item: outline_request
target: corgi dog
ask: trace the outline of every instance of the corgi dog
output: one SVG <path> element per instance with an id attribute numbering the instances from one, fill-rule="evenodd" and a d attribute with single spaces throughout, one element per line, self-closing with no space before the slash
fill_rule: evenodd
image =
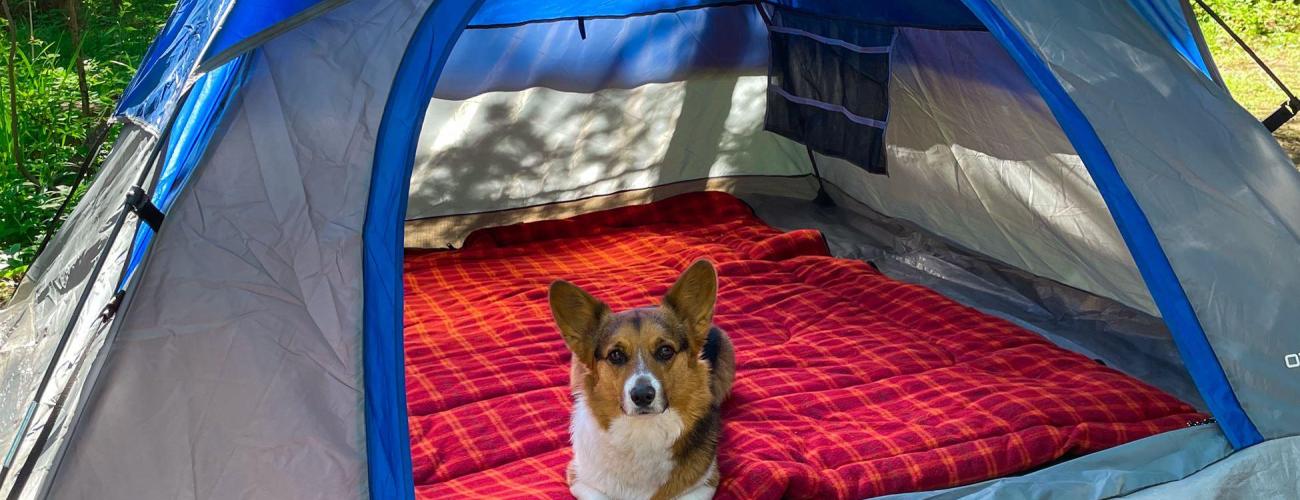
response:
<path id="1" fill-rule="evenodd" d="M 571 354 L 571 388 L 575 398 L 570 429 L 574 456 L 566 471 L 571 492 L 579 499 L 709 499 L 715 492 L 720 480 L 716 457 L 721 427 L 721 405 L 730 392 L 735 373 L 734 348 L 724 332 L 711 324 L 717 291 L 717 275 L 711 263 L 702 260 L 694 263 L 680 276 L 659 305 L 614 313 L 607 305 L 571 283 L 556 280 L 550 287 L 549 302 L 555 322 Z"/>

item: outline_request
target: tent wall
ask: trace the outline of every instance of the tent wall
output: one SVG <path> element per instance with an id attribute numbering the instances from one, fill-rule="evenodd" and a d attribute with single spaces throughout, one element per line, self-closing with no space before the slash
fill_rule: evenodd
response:
<path id="1" fill-rule="evenodd" d="M 413 219 L 518 208 L 710 177 L 755 175 L 794 176 L 812 172 L 804 146 L 762 131 L 766 78 L 759 76 L 709 76 L 674 83 L 650 84 L 628 90 L 611 89 L 588 94 L 537 88 L 516 92 L 493 92 L 462 101 L 433 100 L 426 115 L 411 183 L 407 219 Z"/>
<path id="2" fill-rule="evenodd" d="M 886 137 L 890 176 L 873 175 L 841 160 L 818 155 L 822 175 L 858 199 L 888 215 L 910 220 L 937 234 L 1019 268 L 1154 313 L 1155 307 L 1088 173 L 1036 91 L 993 37 L 985 32 L 901 28 L 891 57 L 890 122 Z M 727 76 L 708 65 L 681 69 L 693 75 L 681 81 L 585 92 L 565 92 L 542 88 L 489 92 L 460 100 L 433 98 L 426 115 L 411 185 L 408 220 L 511 209 L 709 177 L 757 175 L 786 176 L 813 172 L 804 146 L 763 130 L 768 80 L 744 68 Z M 506 30 L 468 30 L 452 55 L 437 95 L 458 95 L 538 83 L 578 90 L 611 82 L 561 71 L 579 60 L 580 51 L 536 51 L 533 44 L 484 44 Z M 570 23 L 547 23 L 552 37 L 574 36 L 568 44 L 603 46 L 591 26 L 588 41 L 579 39 Z M 766 60 L 766 37 L 729 44 L 729 54 L 746 46 Z M 482 69 L 482 60 L 504 61 L 501 72 Z M 636 31 L 619 32 L 622 38 L 638 40 Z M 714 31 L 684 22 L 694 32 Z M 749 62 L 754 56 L 729 58 Z"/>
<path id="3" fill-rule="evenodd" d="M 1178 280 L 1172 293 L 1183 293 L 1195 314 L 1191 322 L 1170 323 L 1190 369 L 1234 445 L 1249 444 L 1254 426 L 1266 438 L 1300 434 L 1300 421 L 1294 417 L 1300 408 L 1300 369 L 1287 366 L 1287 353 L 1300 353 L 1300 338 L 1294 332 L 1300 321 L 1300 268 L 1295 265 L 1300 243 L 1300 175 L 1267 130 L 1231 99 L 1227 92 L 1194 69 L 1133 9 L 1118 9 L 1104 0 L 1044 3 L 1025 0 L 1000 0 L 996 3 L 1090 123 L 1120 177 L 1148 222 Z M 1231 409 L 1238 400 L 1250 419 L 1231 419 Z M 1201 330 L 1211 350 L 1194 350 Z M 1207 383 L 1218 372 L 1231 384 Z M 1166 321 L 1171 321 L 1171 311 L 1160 305 Z"/>
<path id="4" fill-rule="evenodd" d="M 163 213 L 169 211 L 177 195 L 184 187 L 191 173 L 206 152 L 211 139 L 229 106 L 230 101 L 243 81 L 249 65 L 247 58 L 239 58 L 222 67 L 198 77 L 173 121 L 173 129 L 166 134 L 167 144 L 153 175 L 156 179 L 148 189 L 152 203 Z M 122 287 L 128 280 L 146 253 L 155 230 L 147 225 L 141 225 L 135 235 Z"/>
<path id="5" fill-rule="evenodd" d="M 135 225 L 134 218 L 130 216 L 114 242 L 81 312 L 75 319 L 74 314 L 102 252 L 109 243 L 129 187 L 136 181 L 155 140 L 140 128 L 128 125 L 123 130 L 96 180 L 42 253 L 31 266 L 27 275 L 14 296 L 0 311 L 0 402 L 0 444 L 7 452 L 33 398 L 60 339 L 69 323 L 76 322 L 37 410 L 16 454 L 13 469 L 0 487 L 0 494 L 7 494 L 49 420 L 51 406 L 65 394 L 69 394 L 56 424 L 60 430 L 49 433 L 44 450 L 56 450 L 64 435 L 62 427 L 78 410 L 75 400 L 83 377 L 76 376 L 89 366 L 103 339 L 104 325 L 97 317 L 114 292 Z M 50 451 L 31 463 L 41 465 L 28 477 L 27 484 L 39 484 L 54 453 Z"/>
<path id="6" fill-rule="evenodd" d="M 376 134 L 397 64 L 427 2 L 395 0 L 380 2 L 353 2 L 272 41 L 256 55 L 251 73 L 208 154 L 173 207 L 140 271 L 128 309 L 119 314 L 120 329 L 53 486 L 53 498 L 329 498 L 365 496 L 367 457 L 363 414 L 361 237 Z"/>
<path id="7" fill-rule="evenodd" d="M 197 71 L 205 72 L 221 66 L 238 55 L 322 14 L 350 0 L 275 0 L 231 2 L 230 10 L 204 49 Z"/>
<path id="8" fill-rule="evenodd" d="M 537 87 L 564 91 L 589 93 L 605 89 L 630 89 L 644 84 L 674 82 L 707 75 L 765 74 L 767 64 L 767 27 L 754 5 L 733 5 L 721 7 L 637 16 L 628 18 L 546 22 L 499 28 L 466 29 L 459 37 L 447 61 L 447 70 L 438 79 L 435 97 L 459 101 L 490 91 L 514 91 Z"/>
<path id="9" fill-rule="evenodd" d="M 868 23 L 925 27 L 940 29 L 982 29 L 980 22 L 959 0 L 931 0 L 922 3 L 911 0 L 878 0 L 871 2 L 856 2 L 832 0 L 645 0 L 634 2 L 616 2 L 605 0 L 576 0 L 565 2 L 539 2 L 528 0 L 486 0 L 472 18 L 470 27 L 518 25 L 533 22 L 564 19 L 622 18 L 662 12 L 684 12 L 690 10 L 714 7 L 767 5 L 793 8 L 823 16 L 857 20 Z"/>
<path id="10" fill-rule="evenodd" d="M 1222 84 L 1218 73 L 1201 33 L 1188 0 L 1130 0 L 1130 3 L 1136 11 L 1144 17 L 1149 23 L 1186 61 L 1208 77 Z"/>
<path id="11" fill-rule="evenodd" d="M 892 59 L 889 126 L 887 132 L 889 176 L 865 175 L 859 167 L 834 158 L 817 156 L 823 175 L 848 193 L 886 215 L 906 219 L 966 247 L 1032 273 L 1117 300 L 1139 310 L 1154 312 L 1152 302 L 1108 212 L 1084 166 L 1039 96 L 1015 64 L 989 33 L 900 29 Z"/>
<path id="12" fill-rule="evenodd" d="M 791 176 L 812 172 L 803 146 L 762 131 L 767 43 L 766 28 L 753 5 L 732 5 L 627 18 L 587 20 L 580 31 L 575 21 L 548 22 L 500 28 L 466 30 L 455 45 L 426 114 L 412 179 L 407 217 L 413 219 L 524 207 L 711 177 L 757 175 Z"/>

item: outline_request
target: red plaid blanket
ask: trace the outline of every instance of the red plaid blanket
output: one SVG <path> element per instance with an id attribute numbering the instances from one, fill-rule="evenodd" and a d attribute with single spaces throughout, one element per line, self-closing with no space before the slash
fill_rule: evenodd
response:
<path id="1" fill-rule="evenodd" d="M 1026 471 L 1064 457 L 1096 451 L 1204 419 L 1189 406 L 1148 385 L 1050 343 L 1032 333 L 959 304 L 925 288 L 888 279 L 863 262 L 829 257 L 820 233 L 807 230 L 783 233 L 765 225 L 739 200 L 721 193 L 697 193 L 643 206 L 628 207 L 566 219 L 476 231 L 461 250 L 407 255 L 406 266 L 406 363 L 414 476 L 421 498 L 474 497 L 511 498 L 568 497 L 563 475 L 569 455 L 568 353 L 550 320 L 546 289 L 554 278 L 565 278 L 591 291 L 616 309 L 655 304 L 682 269 L 699 257 L 713 259 L 721 276 L 716 321 L 734 340 L 738 367 L 733 395 L 724 409 L 724 435 L 718 458 L 723 478 L 718 498 L 851 498 L 948 487 Z"/>

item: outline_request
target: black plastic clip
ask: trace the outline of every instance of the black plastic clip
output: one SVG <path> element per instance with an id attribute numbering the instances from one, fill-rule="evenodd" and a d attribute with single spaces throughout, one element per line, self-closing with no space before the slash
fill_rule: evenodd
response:
<path id="1" fill-rule="evenodd" d="M 1274 112 L 1261 121 L 1270 132 L 1276 132 L 1279 128 L 1292 119 L 1298 114 L 1300 114 L 1300 99 L 1293 99 L 1281 105 L 1275 112 Z"/>
<path id="2" fill-rule="evenodd" d="M 587 33 L 584 19 L 580 17 L 576 19 L 577 21 L 580 38 L 584 40 L 587 38 Z"/>
<path id="3" fill-rule="evenodd" d="M 126 201 L 126 207 L 134 213 L 153 230 L 157 232 L 165 219 L 165 215 L 153 204 L 143 190 L 143 189 L 137 186 L 132 186 L 127 194 Z"/>
<path id="4" fill-rule="evenodd" d="M 121 305 L 125 295 L 125 290 L 118 290 L 101 311 L 99 318 L 102 322 L 108 322 L 115 314 Z"/>

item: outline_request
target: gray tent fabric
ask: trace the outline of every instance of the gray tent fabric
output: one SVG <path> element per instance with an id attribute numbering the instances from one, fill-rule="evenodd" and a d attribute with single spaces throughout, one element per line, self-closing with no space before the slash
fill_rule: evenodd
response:
<path id="1" fill-rule="evenodd" d="M 997 1 L 1039 51 L 1093 125 L 1154 229 L 1243 407 L 1265 438 L 1296 434 L 1300 399 L 1300 370 L 1286 366 L 1286 353 L 1300 353 L 1300 266 L 1293 265 L 1300 252 L 1300 174 L 1263 125 L 1233 101 L 1225 89 L 1208 80 L 1187 63 L 1133 10 L 1110 8 L 1105 0 L 1047 3 L 1024 0 Z"/>
<path id="2" fill-rule="evenodd" d="M 1154 314 L 1154 304 L 1088 172 L 1037 93 L 1004 50 L 988 33 L 907 29 L 900 29 L 892 63 L 890 126 L 887 133 L 890 176 L 865 176 L 843 160 L 817 155 L 824 176 L 852 196 L 887 215 L 911 221 L 939 235 L 1018 268 L 1119 301 L 1137 309 Z"/>
<path id="3" fill-rule="evenodd" d="M 812 173 L 804 146 L 762 130 L 767 78 L 760 76 L 706 74 L 679 82 L 649 84 L 631 89 L 608 89 L 589 94 L 559 91 L 540 87 L 514 92 L 491 92 L 464 100 L 433 99 L 426 114 L 411 182 L 407 220 L 526 207 L 710 177 L 754 175 L 788 176 Z"/>
<path id="4" fill-rule="evenodd" d="M 95 284 L 89 282 L 94 267 L 110 237 L 123 206 L 128 189 L 137 179 L 156 140 L 142 129 L 126 125 L 115 144 L 114 151 L 85 195 L 86 202 L 79 204 L 49 243 L 47 249 L 31 266 L 26 278 L 11 301 L 0 312 L 0 395 L 0 440 L 7 451 L 14 439 L 30 401 L 37 396 L 38 385 L 49 363 L 54 362 L 56 367 L 38 408 L 15 456 L 15 468 L 24 463 L 38 437 L 49 423 L 52 408 L 71 384 L 79 386 L 85 379 L 75 376 L 92 363 L 83 362 L 102 342 L 104 325 L 97 317 L 112 295 L 130 243 L 130 237 L 117 237 Z M 55 348 L 67 325 L 74 321 L 75 326 L 59 359 L 51 361 Z M 78 318 L 72 317 L 86 286 L 93 287 Z M 15 474 L 9 474 L 4 484 L 0 484 L 0 494 L 7 494 L 14 485 Z M 55 425 L 60 425 L 76 410 L 65 405 Z M 121 234 L 133 234 L 134 218 L 129 216 Z M 58 431 L 51 439 L 58 441 L 62 433 Z"/>
<path id="5" fill-rule="evenodd" d="M 397 0 L 381 2 L 353 2 L 264 45 L 238 102 L 155 241 L 128 308 L 118 315 L 121 326 L 51 490 L 51 498 L 328 498 L 365 496 L 366 482 L 361 355 L 361 232 L 376 130 L 396 64 L 426 2 Z"/>
<path id="6" fill-rule="evenodd" d="M 95 317 L 115 293 L 137 220 L 128 216 L 120 237 L 108 244 L 127 190 L 145 169 L 158 137 L 128 124 L 97 180 L 0 314 L 0 445 L 15 442 L 24 483 L 16 498 L 347 498 L 368 496 L 363 341 L 365 221 L 377 139 L 395 77 L 417 25 L 435 0 L 336 1 L 248 43 L 251 73 L 126 288 L 126 300 L 110 322 Z M 967 304 L 1018 322 L 1069 349 L 1088 354 L 1202 407 L 1176 349 L 1092 176 L 1036 89 L 992 33 L 899 27 L 889 56 L 888 175 L 875 175 L 763 130 L 768 82 L 757 63 L 683 74 L 645 84 L 581 92 L 528 87 L 429 101 L 417 150 L 406 218 L 517 222 L 546 213 L 544 206 L 602 198 L 631 201 L 638 190 L 690 191 L 728 184 L 762 186 L 747 197 L 772 224 L 825 229 L 836 256 L 879 260 L 885 273 L 932 287 Z M 1274 139 L 1217 84 L 1188 62 L 1129 2 L 990 0 L 1045 62 L 1096 132 L 1159 239 L 1243 407 L 1268 441 L 1234 452 L 1217 425 L 1207 425 L 1166 433 L 1013 477 L 894 498 L 1041 498 L 1294 496 L 1300 483 L 1299 375 L 1300 298 L 1300 177 Z M 15 436 L 44 369 L 52 361 L 55 373 L 25 434 Z M 758 48 L 765 28 L 759 16 L 732 16 L 753 34 L 740 49 Z M 810 209 L 813 188 L 823 185 L 840 207 Z M 67 325 L 74 325 L 62 356 L 50 358 Z M 90 271 L 105 252 L 103 272 L 91 284 Z M 90 291 L 78 318 L 72 314 L 83 291 Z M 18 475 L 10 474 L 0 488 L 8 496 Z M 525 59 L 532 48 L 523 43 L 510 53 Z M 601 22 L 617 29 L 617 15 Z"/>
<path id="7" fill-rule="evenodd" d="M 1230 444 L 1214 426 L 1199 426 L 1156 435 L 1015 477 L 1003 478 L 944 490 L 890 495 L 877 498 L 892 500 L 986 500 L 1010 498 L 1044 500 L 1094 499 L 1111 498 L 1184 478 L 1230 455 L 1232 451 Z"/>
<path id="8" fill-rule="evenodd" d="M 861 176 L 861 168 L 840 159 L 817 155 L 822 176 L 890 216 L 908 219 L 936 233 L 1022 269 L 1120 301 L 1153 314 L 1155 307 L 1088 173 L 1032 86 L 997 42 L 988 33 L 910 29 L 899 29 L 892 56 L 887 163 L 894 166 L 888 176 Z M 720 75 L 710 72 L 679 82 L 649 84 L 631 89 L 609 89 L 587 94 L 536 88 L 514 92 L 491 92 L 463 100 L 432 99 L 426 115 L 411 183 L 407 220 L 519 208 L 709 177 L 804 174 L 813 172 L 804 146 L 763 130 L 767 80 L 762 76 Z"/>
<path id="9" fill-rule="evenodd" d="M 1135 500 L 1153 500 L 1175 498 L 1182 500 L 1211 500 L 1231 498 L 1282 499 L 1300 497 L 1300 435 L 1265 442 L 1236 453 L 1197 472 L 1180 481 L 1163 483 L 1124 497 Z"/>

